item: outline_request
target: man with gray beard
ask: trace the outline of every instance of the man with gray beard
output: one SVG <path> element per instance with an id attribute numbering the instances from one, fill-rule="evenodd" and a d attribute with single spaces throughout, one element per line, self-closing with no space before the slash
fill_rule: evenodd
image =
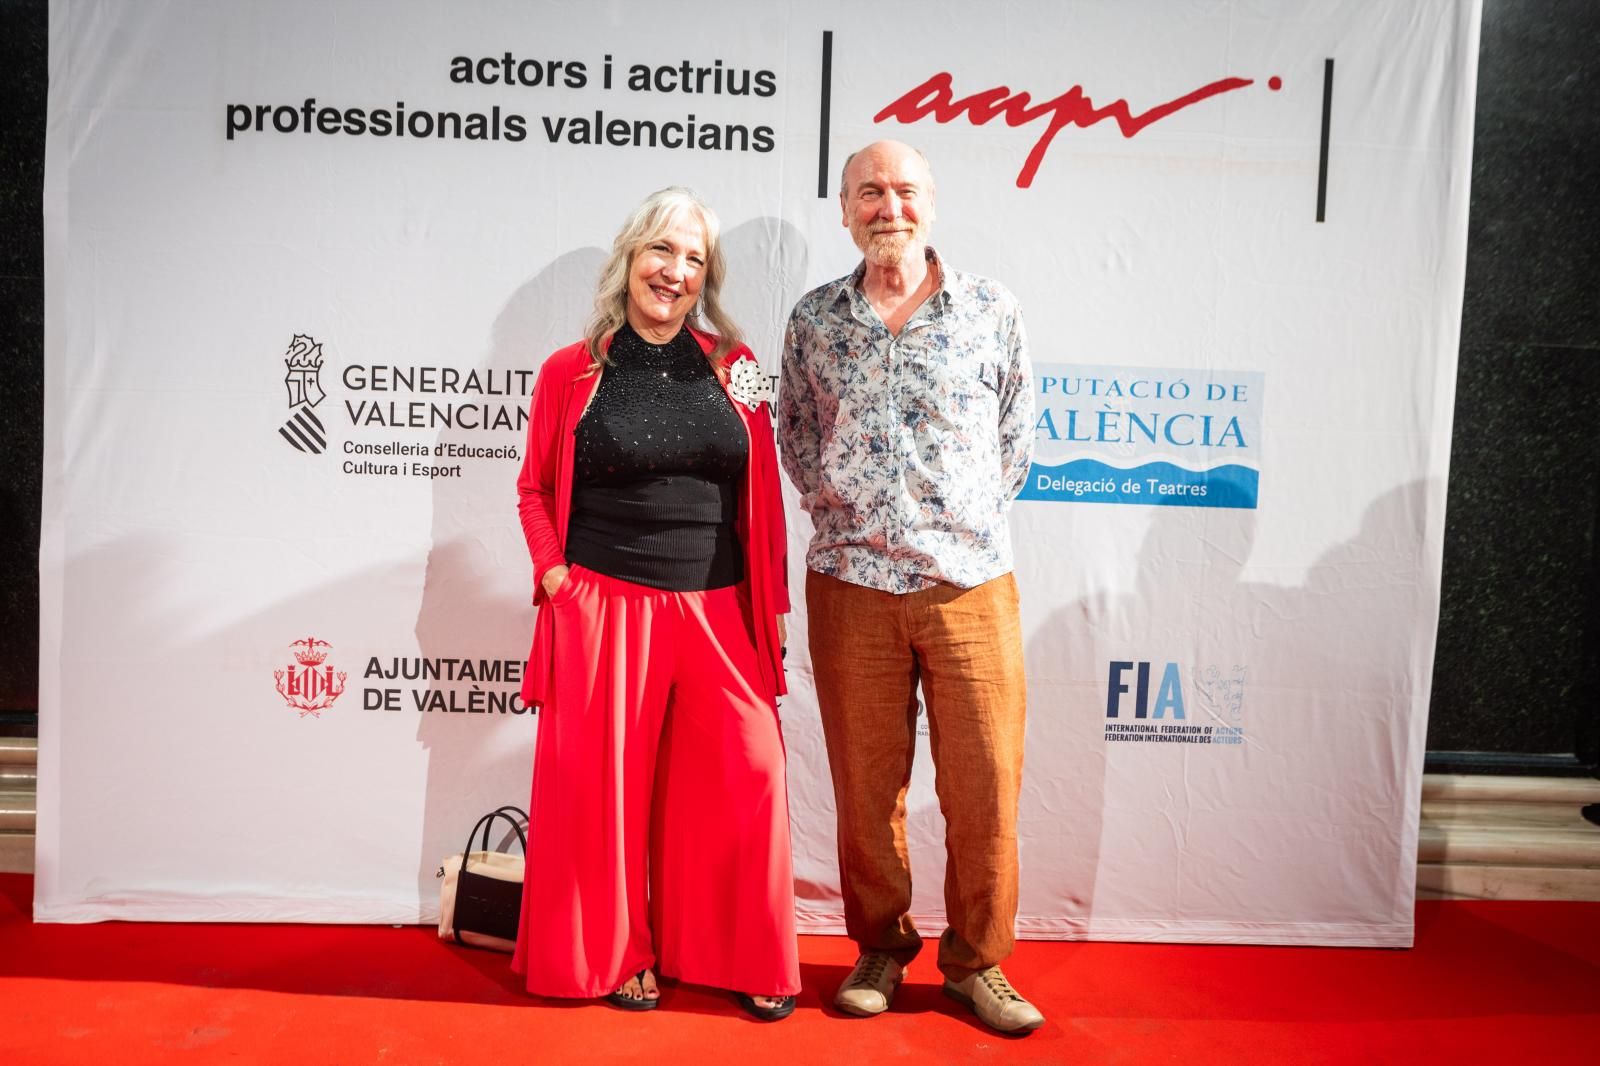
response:
<path id="1" fill-rule="evenodd" d="M 1029 1033 L 1045 1020 L 1009 983 L 998 965 L 1012 953 L 1018 887 L 1016 821 L 1021 777 L 1026 700 L 1021 631 L 1006 515 L 1029 470 L 1033 439 L 1032 377 L 1020 309 L 1008 290 L 988 279 L 951 270 L 926 242 L 935 214 L 933 177 L 924 156 L 906 144 L 884 140 L 847 159 L 840 194 L 844 223 L 865 258 L 852 274 L 806 294 L 791 314 L 786 336 L 779 413 L 781 459 L 815 527 L 807 556 L 809 643 L 836 800 L 840 872 L 847 928 L 861 955 L 833 1002 L 847 1013 L 870 1017 L 886 1010 L 921 941 L 912 919 L 905 804 L 915 746 L 919 683 L 926 700 L 937 791 L 947 826 L 945 896 L 948 920 L 937 954 L 945 990 L 1002 1033 Z"/>

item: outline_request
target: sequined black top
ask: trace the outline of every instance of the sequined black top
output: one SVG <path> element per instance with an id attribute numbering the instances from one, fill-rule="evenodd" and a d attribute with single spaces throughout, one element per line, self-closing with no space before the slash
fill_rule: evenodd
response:
<path id="1" fill-rule="evenodd" d="M 613 577 L 664 590 L 687 591 L 721 588 L 740 582 L 744 568 L 740 545 L 734 530 L 739 487 L 748 458 L 748 435 L 697 341 L 685 328 L 667 345 L 650 344 L 626 324 L 614 335 L 596 394 L 576 427 L 573 501 L 565 550 L 567 561 Z"/>

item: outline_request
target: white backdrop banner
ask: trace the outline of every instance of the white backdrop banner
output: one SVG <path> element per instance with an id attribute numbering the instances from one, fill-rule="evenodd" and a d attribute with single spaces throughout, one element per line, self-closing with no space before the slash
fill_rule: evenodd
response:
<path id="1" fill-rule="evenodd" d="M 1031 696 L 1021 824 L 1022 936 L 1401 945 L 1408 943 L 1463 275 L 1479 9 L 1476 0 L 1194 3 L 1015 0 L 930 18 L 926 4 L 704 0 L 686 20 L 642 4 L 265 0 L 53 1 L 46 190 L 47 390 L 41 589 L 41 738 L 37 918 L 413 922 L 433 917 L 436 866 L 487 808 L 526 801 L 539 719 L 515 698 L 532 627 L 531 570 L 513 509 L 528 397 L 542 358 L 580 335 L 603 254 L 628 210 L 656 187 L 693 185 L 723 216 L 733 310 L 771 373 L 792 302 L 858 263 L 835 198 L 845 154 L 886 135 L 921 146 L 939 181 L 934 244 L 954 267 L 1001 279 L 1025 308 L 1037 374 L 1038 460 L 1013 517 Z M 792 650 L 785 722 L 801 928 L 842 929 L 828 772 L 803 640 Z M 924 740 L 909 801 L 917 916 L 941 928 L 944 832 Z M 790 493 L 791 586 L 811 528 Z"/>

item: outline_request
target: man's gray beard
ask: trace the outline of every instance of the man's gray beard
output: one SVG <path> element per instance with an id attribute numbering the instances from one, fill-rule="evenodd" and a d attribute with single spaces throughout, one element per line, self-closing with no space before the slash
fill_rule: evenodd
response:
<path id="1" fill-rule="evenodd" d="M 903 232 L 869 235 L 864 253 L 867 260 L 877 266 L 894 267 L 901 264 L 911 243 L 911 235 Z"/>

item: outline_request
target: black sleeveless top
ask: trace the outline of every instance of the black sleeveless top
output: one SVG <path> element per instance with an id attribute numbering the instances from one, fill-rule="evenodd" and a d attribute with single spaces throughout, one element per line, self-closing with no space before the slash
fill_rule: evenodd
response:
<path id="1" fill-rule="evenodd" d="M 567 561 L 622 580 L 669 591 L 709 590 L 736 584 L 744 577 L 743 555 L 734 529 L 740 488 L 748 459 L 749 437 L 699 344 L 686 328 L 665 345 L 650 344 L 626 324 L 614 335 L 596 393 L 576 428 L 573 497 L 565 551 Z"/>

